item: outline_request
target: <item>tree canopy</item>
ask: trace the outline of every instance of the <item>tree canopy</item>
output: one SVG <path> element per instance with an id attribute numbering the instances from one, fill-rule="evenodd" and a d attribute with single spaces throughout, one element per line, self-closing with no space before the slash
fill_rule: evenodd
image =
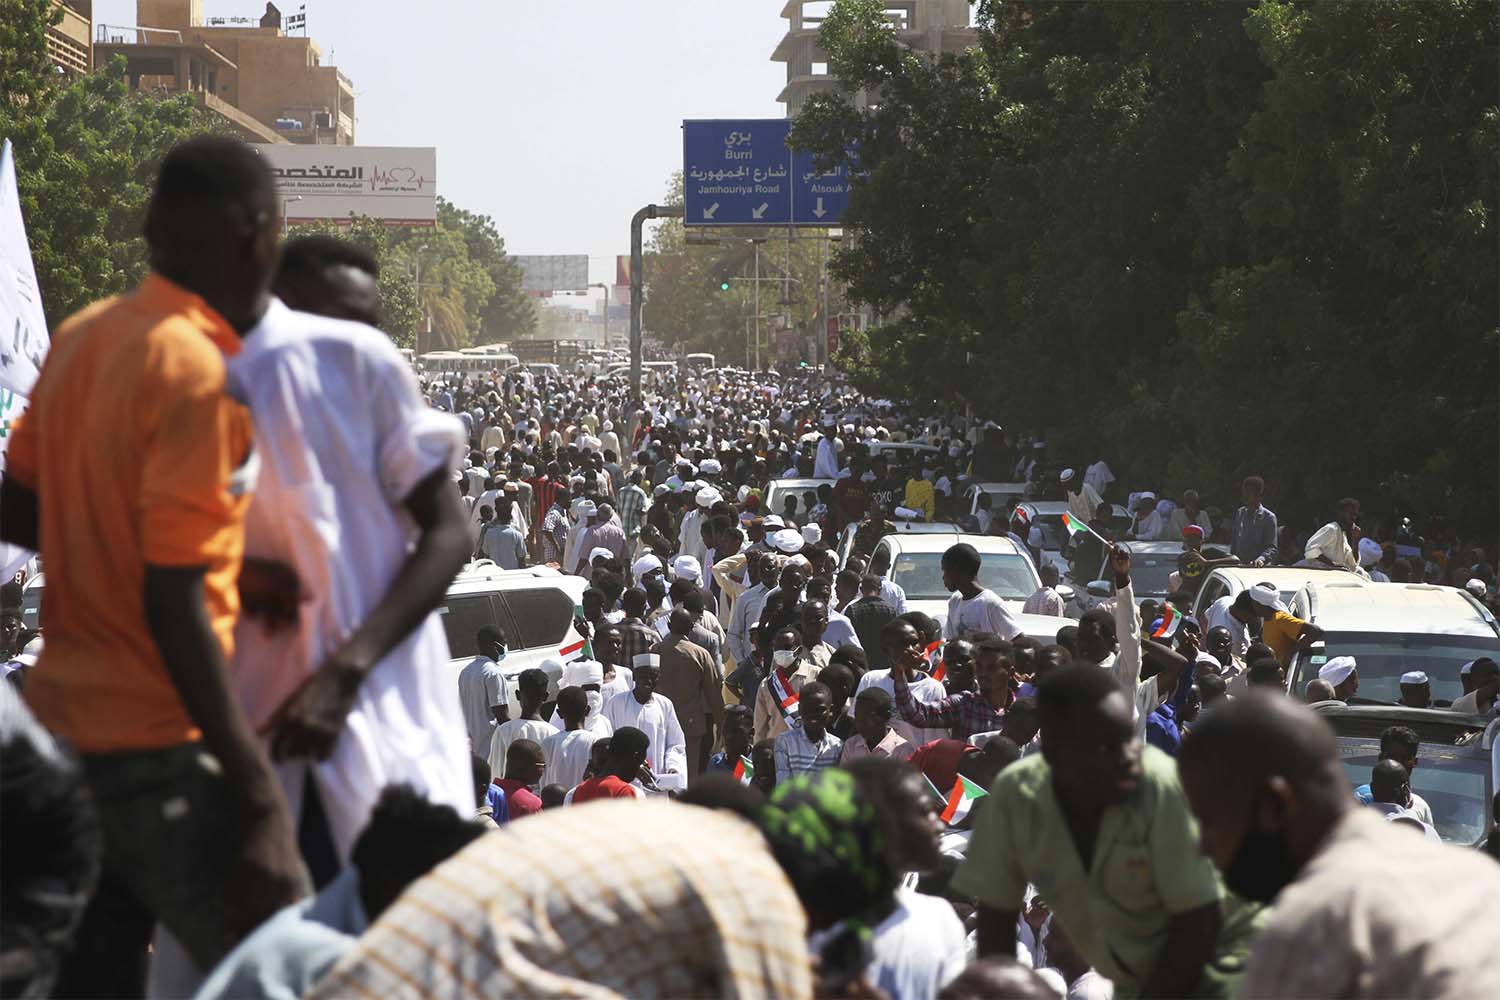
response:
<path id="1" fill-rule="evenodd" d="M 964 401 L 1008 426 L 1034 429 L 1079 461 L 1107 455 L 1118 470 L 1163 489 L 1199 488 L 1227 494 L 1245 473 L 1266 473 L 1283 512 L 1303 519 L 1324 515 L 1336 497 L 1351 493 L 1494 528 L 1500 475 L 1496 391 L 1500 329 L 1495 222 L 1500 146 L 1500 48 L 1493 5 L 1480 0 L 1328 2 L 981 3 L 977 46 L 936 60 L 901 46 L 877 0 L 838 0 L 822 28 L 821 40 L 844 91 L 813 97 L 794 125 L 792 144 L 836 159 L 856 145 L 861 163 L 845 224 L 859 233 L 837 256 L 834 269 L 882 320 L 841 359 L 865 386 L 936 408 Z"/>

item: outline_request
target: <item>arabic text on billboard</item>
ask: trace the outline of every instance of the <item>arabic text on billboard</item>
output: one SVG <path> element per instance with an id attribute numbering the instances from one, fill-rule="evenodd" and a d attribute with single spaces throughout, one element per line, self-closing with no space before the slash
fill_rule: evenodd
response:
<path id="1" fill-rule="evenodd" d="M 361 215 L 399 225 L 432 225 L 436 218 L 436 153 L 433 147 L 382 147 L 270 144 L 255 147 L 266 158 L 275 174 L 285 214 L 291 221 L 320 220 L 342 221 Z"/>
<path id="2" fill-rule="evenodd" d="M 574 291 L 586 290 L 588 283 L 588 255 L 520 255 L 513 258 L 523 271 L 523 289 L 528 292 Z"/>

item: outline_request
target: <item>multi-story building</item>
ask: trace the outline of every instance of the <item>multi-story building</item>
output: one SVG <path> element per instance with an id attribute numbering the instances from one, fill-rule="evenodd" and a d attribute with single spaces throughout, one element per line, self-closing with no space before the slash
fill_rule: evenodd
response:
<path id="1" fill-rule="evenodd" d="M 92 0 L 51 0 L 53 7 L 61 9 L 62 17 L 58 24 L 49 27 L 47 33 L 47 50 L 53 64 L 63 73 L 69 75 L 82 75 L 90 72 L 92 64 Z"/>
<path id="2" fill-rule="evenodd" d="M 311 38 L 287 35 L 280 11 L 270 2 L 259 18 L 218 19 L 205 23 L 202 0 L 137 0 L 137 26 L 128 28 L 99 25 L 95 34 L 95 59 L 100 65 L 117 54 L 125 55 L 127 77 L 132 89 L 191 93 L 204 108 L 219 114 L 249 141 L 352 145 L 355 137 L 355 107 L 352 81 L 335 67 L 322 65 L 322 51 Z"/>
<path id="3" fill-rule="evenodd" d="M 827 54 L 819 46 L 818 32 L 832 4 L 831 0 L 787 0 L 780 15 L 788 20 L 788 30 L 772 54 L 772 62 L 786 62 L 786 85 L 776 100 L 786 105 L 786 117 L 796 117 L 811 94 L 837 89 L 837 80 L 829 74 Z M 971 25 L 969 0 L 885 0 L 884 9 L 901 42 L 914 50 L 936 54 L 960 52 L 974 45 L 978 34 Z M 857 95 L 857 103 L 864 104 L 867 95 Z"/>

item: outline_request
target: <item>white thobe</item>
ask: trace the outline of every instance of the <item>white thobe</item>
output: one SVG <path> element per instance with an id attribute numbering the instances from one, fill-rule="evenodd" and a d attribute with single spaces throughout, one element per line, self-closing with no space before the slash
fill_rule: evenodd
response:
<path id="1" fill-rule="evenodd" d="M 614 695 L 606 702 L 602 713 L 616 731 L 625 725 L 640 729 L 649 739 L 648 763 L 654 771 L 687 774 L 686 742 L 672 702 L 664 696 L 654 693 L 644 705 L 636 700 L 633 690 Z"/>
<path id="2" fill-rule="evenodd" d="M 256 619 L 240 619 L 231 674 L 251 726 L 261 731 L 282 702 L 365 620 L 395 579 L 418 532 L 403 504 L 417 484 L 437 472 L 451 474 L 461 463 L 464 441 L 458 419 L 427 407 L 411 371 L 385 334 L 362 324 L 294 312 L 275 299 L 258 325 L 245 337 L 243 350 L 228 361 L 228 391 L 251 409 L 261 473 L 246 523 L 246 555 L 282 562 L 299 576 L 302 593 L 297 626 L 269 635 Z M 330 758 L 321 762 L 291 761 L 278 768 L 290 802 L 300 810 L 306 774 L 314 774 L 339 859 L 344 862 L 383 788 L 399 781 L 467 816 L 474 807 L 469 742 L 443 626 L 434 612 L 393 649 L 363 679 Z"/>
<path id="3" fill-rule="evenodd" d="M 838 453 L 834 440 L 824 436 L 819 439 L 815 456 L 814 478 L 820 478 L 835 479 L 839 477 Z"/>
<path id="4" fill-rule="evenodd" d="M 548 722 L 540 720 L 512 719 L 496 727 L 488 753 L 488 759 L 492 774 L 497 777 L 504 776 L 506 768 L 506 759 L 510 746 L 518 740 L 527 739 L 539 744 L 558 730 Z"/>
<path id="5" fill-rule="evenodd" d="M 540 787 L 556 784 L 566 788 L 572 788 L 581 782 L 594 743 L 602 737 L 587 728 L 573 731 L 559 731 L 543 740 L 541 745 L 545 760 L 545 764 Z"/>
<path id="6" fill-rule="evenodd" d="M 1346 532 L 1338 522 L 1329 522 L 1311 536 L 1306 544 L 1304 554 L 1307 562 L 1313 562 L 1320 557 L 1335 566 L 1368 578 L 1368 574 L 1359 564 L 1358 558 L 1349 542 Z"/>

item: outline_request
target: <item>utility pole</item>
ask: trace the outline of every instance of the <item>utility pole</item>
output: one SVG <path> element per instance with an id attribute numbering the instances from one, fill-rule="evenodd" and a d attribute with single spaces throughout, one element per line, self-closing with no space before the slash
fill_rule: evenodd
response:
<path id="1" fill-rule="evenodd" d="M 588 287 L 600 288 L 604 293 L 604 328 L 603 349 L 607 351 L 609 348 L 609 308 L 610 294 L 608 285 L 604 283 L 593 283 Z"/>
<path id="2" fill-rule="evenodd" d="M 761 327 L 760 300 L 759 294 L 760 282 L 759 252 L 759 240 L 751 240 L 754 251 L 754 262 L 755 280 L 754 303 L 755 371 L 761 371 L 760 355 Z"/>
<path id="3" fill-rule="evenodd" d="M 636 212 L 631 221 L 631 322 L 630 327 L 631 383 L 632 393 L 636 400 L 641 399 L 642 355 L 642 335 L 643 257 L 642 234 L 644 222 L 652 218 L 683 218 L 683 205 L 659 206 L 655 204 L 648 204 Z"/>

